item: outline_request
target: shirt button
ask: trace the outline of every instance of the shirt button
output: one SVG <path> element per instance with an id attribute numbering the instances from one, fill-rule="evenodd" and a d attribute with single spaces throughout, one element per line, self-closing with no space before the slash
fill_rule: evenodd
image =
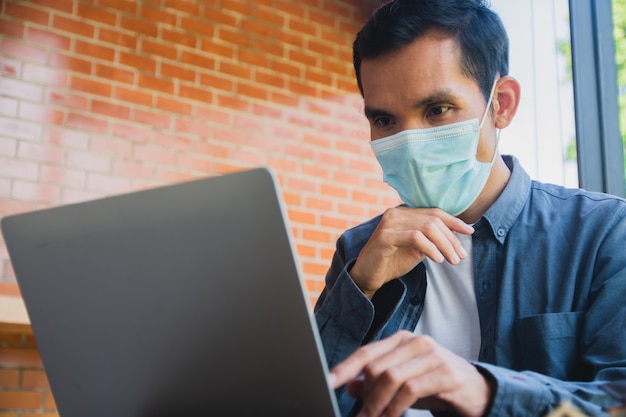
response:
<path id="1" fill-rule="evenodd" d="M 501 237 L 505 235 L 505 230 L 503 228 L 499 228 L 497 231 L 497 235 Z"/>
<path id="2" fill-rule="evenodd" d="M 412 305 L 418 305 L 420 302 L 420 297 L 418 296 L 414 296 L 410 298 L 409 303 Z"/>

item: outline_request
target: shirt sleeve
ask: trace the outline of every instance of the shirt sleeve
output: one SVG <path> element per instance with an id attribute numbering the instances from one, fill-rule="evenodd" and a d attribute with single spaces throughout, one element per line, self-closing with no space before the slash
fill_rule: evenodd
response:
<path id="1" fill-rule="evenodd" d="M 387 326 L 389 316 L 396 310 L 406 294 L 406 286 L 399 280 L 393 280 L 382 287 L 371 300 L 366 297 L 354 282 L 349 273 L 356 260 L 356 256 L 361 245 L 347 244 L 350 238 L 344 235 L 338 239 L 337 246 L 330 268 L 326 276 L 326 285 L 319 298 L 314 309 L 318 326 L 328 362 L 331 367 L 340 362 L 362 345 L 381 336 L 381 330 Z"/>
<path id="2" fill-rule="evenodd" d="M 315 315 L 329 366 L 334 366 L 360 347 L 373 321 L 375 312 L 373 304 L 358 288 L 348 273 L 356 258 L 347 260 L 344 242 L 345 237 L 338 239 L 336 251 L 326 277 L 325 286 L 315 306 Z"/>
<path id="3" fill-rule="evenodd" d="M 584 414 L 590 416 L 607 416 L 609 409 L 620 405 L 619 401 L 602 388 L 605 382 L 573 382 L 563 381 L 530 371 L 524 371 L 518 372 L 486 363 L 476 362 L 474 364 L 484 373 L 489 374 L 496 382 L 496 391 L 491 408 L 486 417 L 503 417 L 518 416 L 537 417 L 545 416 L 561 404 L 568 402 Z"/>
<path id="4" fill-rule="evenodd" d="M 350 269 L 354 263 L 363 244 L 369 236 L 367 230 L 354 233 L 347 232 L 338 239 L 335 253 L 326 277 L 326 284 L 315 306 L 314 311 L 328 365 L 331 368 L 343 360 L 365 343 L 374 333 L 379 339 L 381 332 L 371 326 L 385 327 L 387 323 L 385 319 L 400 303 L 406 292 L 405 285 L 398 280 L 394 280 L 383 287 L 386 301 L 382 306 L 375 304 L 364 295 L 349 275 Z M 354 398 L 350 397 L 344 386 L 337 389 L 335 393 L 342 416 L 348 416 L 359 407 Z M 377 297 L 373 297 L 375 303 Z"/>

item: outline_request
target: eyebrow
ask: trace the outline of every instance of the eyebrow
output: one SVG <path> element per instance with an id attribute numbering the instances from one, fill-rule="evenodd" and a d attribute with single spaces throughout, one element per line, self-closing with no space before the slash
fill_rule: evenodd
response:
<path id="1" fill-rule="evenodd" d="M 388 117 L 392 116 L 390 113 L 381 109 L 378 109 L 367 106 L 365 106 L 364 111 L 365 117 L 369 120 L 379 117 Z"/>
<path id="2" fill-rule="evenodd" d="M 428 96 L 416 102 L 412 106 L 413 109 L 418 109 L 436 103 L 457 101 L 458 97 L 450 89 L 442 89 L 436 91 Z M 385 110 L 365 105 L 364 112 L 366 118 L 370 119 L 378 117 L 389 117 L 393 115 Z"/>

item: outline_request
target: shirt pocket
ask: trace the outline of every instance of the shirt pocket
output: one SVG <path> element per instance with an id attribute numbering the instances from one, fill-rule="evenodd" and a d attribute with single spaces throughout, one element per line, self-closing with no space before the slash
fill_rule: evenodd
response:
<path id="1" fill-rule="evenodd" d="M 549 375 L 561 379 L 579 379 L 584 377 L 584 367 L 580 361 L 579 348 L 579 337 L 583 316 L 583 312 L 567 312 L 536 315 L 518 319 L 515 325 L 515 332 L 522 361 L 520 365 L 523 370 L 530 370 Z"/>

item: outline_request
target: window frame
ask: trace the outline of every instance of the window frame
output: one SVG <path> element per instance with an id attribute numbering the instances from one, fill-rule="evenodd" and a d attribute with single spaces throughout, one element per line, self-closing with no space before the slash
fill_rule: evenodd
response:
<path id="1" fill-rule="evenodd" d="M 624 197 L 624 151 L 619 126 L 619 114 L 617 76 L 617 67 L 615 61 L 615 46 L 611 2 L 604 0 L 569 0 L 575 117 L 579 186 L 587 190 L 604 192 Z"/>

